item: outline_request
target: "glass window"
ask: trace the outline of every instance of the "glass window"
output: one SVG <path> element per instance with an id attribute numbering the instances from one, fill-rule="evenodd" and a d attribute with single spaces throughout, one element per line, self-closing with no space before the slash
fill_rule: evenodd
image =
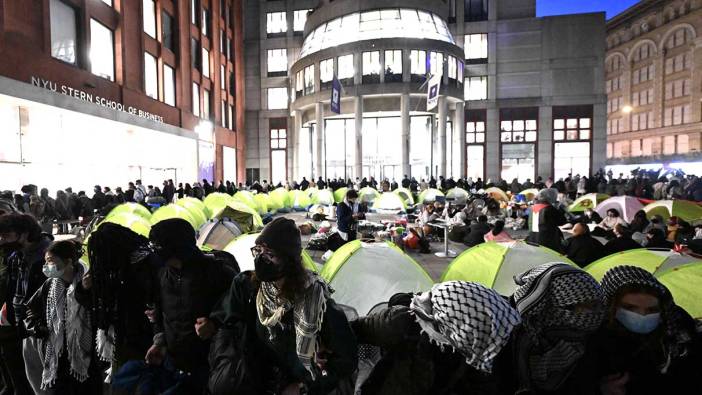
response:
<path id="1" fill-rule="evenodd" d="M 477 77 L 466 77 L 465 80 L 464 92 L 465 100 L 487 100 L 487 76 L 479 76 Z"/>
<path id="2" fill-rule="evenodd" d="M 288 95 L 287 90 L 284 86 L 279 88 L 267 88 L 267 95 L 268 109 L 286 109 L 288 104 Z"/>
<path id="3" fill-rule="evenodd" d="M 480 178 L 484 178 L 484 165 L 485 161 L 484 156 L 484 151 L 485 149 L 483 145 L 467 145 L 466 148 L 467 151 L 466 154 L 467 177 L 472 177 L 474 181 Z"/>
<path id="4" fill-rule="evenodd" d="M 410 71 L 412 75 L 426 76 L 426 52 L 422 50 L 412 50 L 410 53 Z"/>
<path id="5" fill-rule="evenodd" d="M 555 141 L 572 140 L 589 140 L 591 137 L 591 131 L 592 121 L 591 117 L 578 117 L 574 114 L 572 117 L 560 116 L 554 116 L 553 125 L 553 137 Z"/>
<path id="6" fill-rule="evenodd" d="M 314 77 L 315 70 L 314 65 L 310 65 L 304 69 L 304 94 L 307 95 L 315 92 L 314 88 L 315 76 Z"/>
<path id="7" fill-rule="evenodd" d="M 353 54 L 341 56 L 337 57 L 337 66 L 338 68 L 337 75 L 340 80 L 353 79 L 355 73 L 353 61 Z"/>
<path id="8" fill-rule="evenodd" d="M 202 117 L 206 119 L 210 119 L 211 98 L 210 91 L 206 89 L 205 89 L 203 93 L 203 106 Z"/>
<path id="9" fill-rule="evenodd" d="M 457 71 L 457 59 L 454 57 L 449 55 L 448 58 L 448 78 L 456 81 L 458 72 Z"/>
<path id="10" fill-rule="evenodd" d="M 154 0 L 142 0 L 143 8 L 143 28 L 144 32 L 153 38 L 156 38 L 156 8 Z"/>
<path id="11" fill-rule="evenodd" d="M 191 24 L 196 25 L 198 25 L 200 12 L 199 0 L 190 0 L 190 8 Z"/>
<path id="12" fill-rule="evenodd" d="M 430 52 L 430 75 L 444 75 L 443 68 L 444 64 L 443 59 L 443 54 L 436 52 Z"/>
<path id="13" fill-rule="evenodd" d="M 77 60 L 76 56 L 77 50 L 77 34 L 76 13 L 75 9 L 58 0 L 50 0 L 50 7 L 51 31 L 51 53 L 54 58 L 73 64 L 77 64 Z"/>
<path id="14" fill-rule="evenodd" d="M 296 74 L 295 93 L 295 97 L 298 98 L 302 96 L 304 91 L 304 71 L 300 71 Z"/>
<path id="15" fill-rule="evenodd" d="M 200 88 L 199 84 L 195 83 L 193 83 L 192 88 L 192 109 L 193 115 L 197 116 L 198 118 L 200 115 Z"/>
<path id="16" fill-rule="evenodd" d="M 403 73 L 402 62 L 402 50 L 385 50 L 385 70 L 386 80 L 387 82 L 389 77 L 398 76 L 400 82 Z"/>
<path id="17" fill-rule="evenodd" d="M 277 49 L 267 50 L 267 58 L 268 76 L 282 76 L 287 75 L 287 70 L 288 66 L 287 61 L 287 51 L 284 47 L 283 49 Z"/>
<path id="18" fill-rule="evenodd" d="M 287 155 L 286 150 L 282 149 L 271 150 L 271 183 L 275 184 L 280 183 L 285 183 L 287 178 Z"/>
<path id="19" fill-rule="evenodd" d="M 300 32 L 304 31 L 304 26 L 306 22 L 308 12 L 309 12 L 313 11 L 310 9 L 306 9 L 302 10 L 296 10 L 294 11 L 294 15 L 293 28 L 294 32 Z"/>
<path id="20" fill-rule="evenodd" d="M 111 7 L 113 6 L 113 4 L 112 0 L 102 0 L 102 2 Z"/>
<path id="21" fill-rule="evenodd" d="M 464 0 L 464 21 L 469 22 L 488 20 L 488 0 Z"/>
<path id="22" fill-rule="evenodd" d="M 267 14 L 267 24 L 266 26 L 268 35 L 272 35 L 279 34 L 287 32 L 287 27 L 286 12 L 274 12 Z"/>
<path id="23" fill-rule="evenodd" d="M 145 94 L 150 97 L 154 99 L 158 99 L 158 83 L 157 62 L 156 58 L 150 54 L 145 52 L 144 57 L 144 84 Z"/>
<path id="24" fill-rule="evenodd" d="M 202 48 L 202 70 L 204 77 L 210 78 L 210 61 L 209 52 L 206 48 Z"/>
<path id="25" fill-rule="evenodd" d="M 484 34 L 475 34 L 465 35 L 465 42 L 464 47 L 465 55 L 465 59 L 472 60 L 486 60 L 488 57 L 488 35 L 483 33 Z"/>
<path id="26" fill-rule="evenodd" d="M 537 124 L 536 120 L 503 120 L 500 124 L 500 141 L 504 143 L 519 142 L 535 142 L 537 138 Z"/>
<path id="27" fill-rule="evenodd" d="M 364 52 L 362 55 L 362 79 L 364 83 L 375 83 L 379 82 L 380 66 L 380 51 L 372 51 L 370 52 Z"/>
<path id="28" fill-rule="evenodd" d="M 229 105 L 228 108 L 228 125 L 229 129 L 234 130 L 234 125 L 233 113 L 234 115 L 233 105 Z"/>
<path id="29" fill-rule="evenodd" d="M 197 39 L 191 37 L 191 64 L 192 68 L 201 71 L 202 61 L 202 57 L 199 43 Z"/>
<path id="30" fill-rule="evenodd" d="M 114 52 L 113 33 L 110 29 L 93 19 L 91 19 L 91 48 L 90 52 L 91 72 L 94 74 L 114 82 Z"/>
<path id="31" fill-rule="evenodd" d="M 210 22 L 211 18 L 209 9 L 203 7 L 202 12 L 202 17 L 201 30 L 202 34 L 206 37 L 210 37 Z"/>
<path id="32" fill-rule="evenodd" d="M 176 40 L 175 29 L 174 18 L 169 14 L 163 10 L 162 14 L 161 28 L 162 26 L 162 43 L 164 47 L 175 53 L 175 38 Z"/>
<path id="33" fill-rule="evenodd" d="M 323 89 L 327 89 L 331 86 L 329 83 L 333 80 L 334 70 L 333 59 L 327 59 L 320 62 L 320 80 Z"/>
<path id="34" fill-rule="evenodd" d="M 535 170 L 535 144 L 506 144 L 501 145 L 502 155 L 502 164 L 501 179 L 510 181 L 516 178 L 521 182 L 525 182 L 528 179 L 534 180 Z"/>
<path id="35" fill-rule="evenodd" d="M 485 121 L 478 121 L 472 122 L 466 122 L 466 144 L 481 144 L 485 143 Z"/>
<path id="36" fill-rule="evenodd" d="M 220 89 L 225 90 L 226 88 L 226 72 L 225 67 L 224 65 L 220 65 Z"/>
<path id="37" fill-rule="evenodd" d="M 164 87 L 164 102 L 169 105 L 175 106 L 175 72 L 173 68 L 165 64 L 163 69 Z"/>
<path id="38" fill-rule="evenodd" d="M 590 142 L 585 142 L 563 143 L 556 143 L 554 147 L 554 179 L 565 178 L 571 174 L 576 175 L 588 176 L 590 173 Z"/>

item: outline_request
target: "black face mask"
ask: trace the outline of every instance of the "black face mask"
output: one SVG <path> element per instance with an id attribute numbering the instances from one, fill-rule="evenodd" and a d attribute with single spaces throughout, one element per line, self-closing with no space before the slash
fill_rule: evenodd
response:
<path id="1" fill-rule="evenodd" d="M 283 264 L 277 264 L 274 262 L 267 256 L 262 253 L 254 258 L 255 270 L 256 277 L 263 282 L 271 282 L 276 281 L 284 277 L 285 272 Z"/>

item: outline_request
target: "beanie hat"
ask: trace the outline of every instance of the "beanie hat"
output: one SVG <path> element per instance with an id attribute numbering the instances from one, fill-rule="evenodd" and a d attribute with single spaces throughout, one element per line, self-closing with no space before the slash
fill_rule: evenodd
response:
<path id="1" fill-rule="evenodd" d="M 196 244 L 196 237 L 194 229 L 190 223 L 183 219 L 179 218 L 171 218 L 159 222 L 153 225 L 149 234 L 150 241 L 160 246 L 160 247 L 176 256 L 183 258 L 187 257 L 191 252 L 197 249 Z"/>
<path id="2" fill-rule="evenodd" d="M 300 234 L 299 230 L 293 220 L 280 217 L 275 219 L 264 227 L 262 231 L 255 241 L 256 245 L 264 244 L 270 248 L 278 254 L 291 258 L 299 257 L 302 252 L 302 248 Z"/>

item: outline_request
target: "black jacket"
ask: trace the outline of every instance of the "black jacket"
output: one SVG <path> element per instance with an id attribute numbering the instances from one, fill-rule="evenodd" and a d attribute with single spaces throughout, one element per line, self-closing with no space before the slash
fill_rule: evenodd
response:
<path id="1" fill-rule="evenodd" d="M 538 233 L 529 235 L 529 241 L 535 242 L 541 245 L 549 248 L 560 253 L 562 249 L 561 241 L 563 237 L 559 227 L 567 222 L 564 213 L 549 204 L 549 205 L 539 211 Z"/>
<path id="2" fill-rule="evenodd" d="M 228 292 L 209 317 L 219 326 L 235 333 L 246 333 L 245 349 L 239 351 L 244 354 L 247 367 L 245 370 L 249 376 L 238 381 L 249 383 L 252 388 L 234 388 L 222 393 L 253 394 L 264 394 L 268 391 L 277 392 L 289 384 L 299 382 L 306 383 L 309 395 L 326 394 L 332 391 L 341 383 L 349 379 L 358 365 L 358 346 L 354 335 L 343 312 L 332 299 L 328 299 L 319 335 L 320 345 L 327 351 L 326 375 L 318 374 L 316 380 L 312 381 L 304 366 L 300 363 L 295 350 L 295 331 L 292 324 L 293 312 L 289 311 L 283 318 L 283 327 L 276 334 L 275 341 L 271 341 L 267 330 L 259 322 L 255 302 L 258 289 L 252 278 L 252 272 L 246 271 L 235 277 Z"/>
<path id="3" fill-rule="evenodd" d="M 570 259 L 582 268 L 599 259 L 605 256 L 604 253 L 604 246 L 590 235 L 586 234 L 569 238 L 565 243 L 564 251 L 568 258 Z"/>
<path id="4" fill-rule="evenodd" d="M 611 240 L 607 242 L 604 248 L 606 255 L 609 255 L 624 251 L 635 249 L 643 248 L 642 246 L 633 240 L 632 240 L 630 236 L 622 236 Z"/>
<path id="5" fill-rule="evenodd" d="M 491 230 L 489 225 L 486 223 L 482 223 L 478 222 L 470 225 L 469 230 L 467 234 L 464 239 L 464 244 L 471 247 L 484 243 L 484 238 L 485 234 Z"/>
<path id="6" fill-rule="evenodd" d="M 156 302 L 156 321 L 155 330 L 158 337 L 161 332 L 165 335 L 165 340 L 169 355 L 174 359 L 175 366 L 180 369 L 188 371 L 197 366 L 206 362 L 210 343 L 199 338 L 195 331 L 195 323 L 197 318 L 208 317 L 217 303 L 228 289 L 235 274 L 232 269 L 211 257 L 195 251 L 191 257 L 184 262 L 182 268 L 178 269 L 166 265 L 158 272 L 159 292 L 159 297 Z"/>
<path id="7" fill-rule="evenodd" d="M 443 352 L 437 347 L 429 342 L 428 337 L 420 334 L 420 327 L 406 306 L 394 306 L 378 313 L 364 317 L 352 322 L 352 327 L 360 343 L 380 347 L 383 355 L 361 387 L 362 394 L 403 395 L 414 395 L 483 394 L 487 395 L 496 394 L 497 386 L 492 376 L 480 372 L 465 363 L 465 356 L 447 350 Z"/>

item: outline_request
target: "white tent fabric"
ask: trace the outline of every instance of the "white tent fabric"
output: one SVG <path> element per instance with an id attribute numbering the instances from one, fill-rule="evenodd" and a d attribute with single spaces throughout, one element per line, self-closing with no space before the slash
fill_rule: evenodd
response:
<path id="1" fill-rule="evenodd" d="M 605 200 L 598 204 L 595 211 L 602 217 L 605 218 L 607 210 L 612 208 L 616 209 L 627 223 L 631 223 L 637 211 L 642 210 L 644 207 L 640 201 L 634 197 L 628 196 L 616 196 Z"/>
<path id="2" fill-rule="evenodd" d="M 406 211 L 406 207 L 404 202 L 401 197 L 397 194 L 390 192 L 384 192 L 373 204 L 373 209 L 381 213 L 395 214 Z"/>
<path id="3" fill-rule="evenodd" d="M 213 249 L 220 250 L 224 249 L 231 241 L 242 234 L 242 232 L 236 222 L 230 220 L 225 218 L 226 219 L 214 219 L 209 221 L 202 226 L 199 231 L 199 237 L 196 244 L 201 247 L 206 246 Z"/>
<path id="4" fill-rule="evenodd" d="M 424 270 L 412 261 L 410 257 L 384 243 L 361 243 L 361 247 L 356 250 L 340 267 L 330 282 L 330 286 L 335 290 L 333 297 L 337 302 L 354 308 L 360 316 L 366 316 L 377 304 L 387 302 L 392 295 L 401 292 L 420 292 L 429 290 L 433 283 Z"/>
<path id="5" fill-rule="evenodd" d="M 248 234 L 240 236 L 233 241 L 223 249 L 235 257 L 240 268 L 241 272 L 249 270 L 255 270 L 254 259 L 251 250 L 251 248 L 255 246 L 255 241 L 259 234 Z"/>

